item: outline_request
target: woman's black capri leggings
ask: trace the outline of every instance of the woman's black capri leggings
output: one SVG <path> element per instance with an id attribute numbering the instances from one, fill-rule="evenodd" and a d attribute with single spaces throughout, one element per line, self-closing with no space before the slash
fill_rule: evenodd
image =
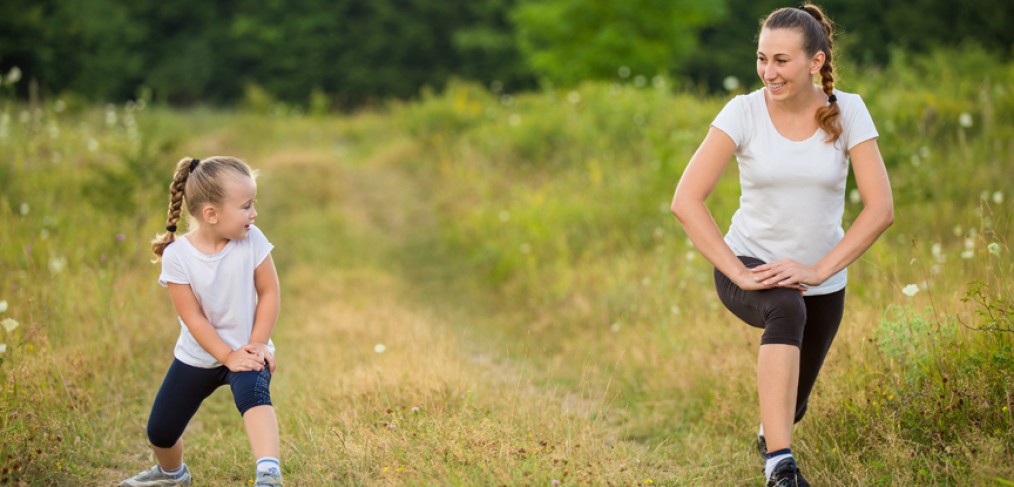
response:
<path id="1" fill-rule="evenodd" d="M 790 344 L 800 348 L 800 372 L 796 407 L 795 422 L 800 421 L 806 412 L 808 399 L 825 358 L 839 327 L 843 314 L 845 289 L 827 295 L 803 296 L 797 290 L 786 288 L 776 288 L 758 291 L 744 291 L 716 269 L 715 282 L 719 298 L 732 313 L 749 325 L 764 329 L 760 344 Z M 765 263 L 757 258 L 739 256 L 740 260 L 750 269 Z"/>

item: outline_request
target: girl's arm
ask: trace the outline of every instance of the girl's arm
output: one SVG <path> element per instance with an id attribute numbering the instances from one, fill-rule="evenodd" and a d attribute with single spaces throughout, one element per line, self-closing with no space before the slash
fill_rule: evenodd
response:
<path id="1" fill-rule="evenodd" d="M 254 370 L 262 370 L 263 362 L 256 360 L 256 354 L 248 347 L 244 347 L 234 350 L 223 340 L 205 316 L 189 284 L 167 283 L 169 293 L 177 312 L 190 332 L 201 346 L 218 361 L 234 372 Z"/>
<path id="2" fill-rule="evenodd" d="M 266 349 L 278 317 L 280 306 L 280 287 L 276 269 L 270 253 L 265 259 L 255 270 L 254 278 L 258 299 L 253 327 L 250 340 L 250 344 L 258 349 L 267 361 L 271 372 L 275 371 L 275 361 L 273 355 Z"/>
<path id="3" fill-rule="evenodd" d="M 671 210 L 681 223 L 688 236 L 697 249 L 721 272 L 732 280 L 736 285 L 745 290 L 765 289 L 774 286 L 758 283 L 753 275 L 737 257 L 725 241 L 705 202 L 734 154 L 736 149 L 734 141 L 723 131 L 712 127 L 699 148 L 691 159 L 677 186 L 671 206 Z"/>
<path id="4" fill-rule="evenodd" d="M 843 238 L 830 252 L 815 265 L 809 266 L 789 260 L 785 260 L 753 268 L 756 275 L 766 283 L 781 285 L 800 283 L 811 285 L 818 285 L 846 267 L 861 256 L 893 222 L 894 218 L 892 192 L 884 163 L 875 139 L 870 139 L 855 146 L 850 152 L 855 179 L 864 207 Z"/>

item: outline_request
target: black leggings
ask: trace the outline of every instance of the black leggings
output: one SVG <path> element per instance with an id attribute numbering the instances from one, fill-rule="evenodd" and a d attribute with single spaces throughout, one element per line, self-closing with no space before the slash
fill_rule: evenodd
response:
<path id="1" fill-rule="evenodd" d="M 262 371 L 233 372 L 224 366 L 209 369 L 194 367 L 174 359 L 168 370 L 154 402 L 147 426 L 147 431 L 150 443 L 158 448 L 170 448 L 176 444 L 191 419 L 203 401 L 222 385 L 230 384 L 236 406 L 241 415 L 251 408 L 262 405 L 271 405 L 269 388 L 271 375 L 266 365 Z"/>
<path id="2" fill-rule="evenodd" d="M 764 329 L 760 344 L 789 344 L 800 348 L 799 378 L 795 417 L 794 421 L 799 422 L 805 414 L 809 396 L 825 358 L 839 327 L 843 314 L 845 289 L 827 295 L 803 296 L 797 290 L 786 288 L 776 288 L 758 291 L 744 291 L 716 269 L 715 282 L 719 298 L 732 313 L 749 325 Z M 765 263 L 757 258 L 739 256 L 740 260 L 750 269 Z"/>

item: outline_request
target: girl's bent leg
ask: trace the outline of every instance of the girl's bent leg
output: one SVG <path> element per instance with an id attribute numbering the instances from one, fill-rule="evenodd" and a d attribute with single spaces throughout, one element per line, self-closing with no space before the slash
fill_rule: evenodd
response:
<path id="1" fill-rule="evenodd" d="M 279 437 L 276 417 L 272 405 L 263 405 L 251 408 L 242 415 L 244 423 L 255 459 L 266 457 L 279 458 Z"/>
<path id="2" fill-rule="evenodd" d="M 159 466 L 164 470 L 174 470 L 182 466 L 183 460 L 183 448 L 182 441 L 178 440 L 172 447 L 166 448 L 157 447 L 153 445 L 151 446 L 155 455 Z"/>
<path id="3" fill-rule="evenodd" d="M 775 451 L 790 447 L 796 402 L 799 375 L 800 349 L 794 345 L 780 344 L 766 344 L 759 347 L 757 377 L 762 422 L 768 451 Z"/>

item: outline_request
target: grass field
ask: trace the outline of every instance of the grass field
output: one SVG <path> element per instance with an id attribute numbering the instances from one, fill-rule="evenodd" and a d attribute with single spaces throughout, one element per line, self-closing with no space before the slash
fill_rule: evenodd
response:
<path id="1" fill-rule="evenodd" d="M 753 371 L 759 335 L 726 312 L 713 293 L 710 265 L 692 248 L 667 208 L 682 169 L 727 97 L 704 97 L 659 78 L 644 87 L 589 83 L 572 90 L 503 95 L 461 82 L 420 99 L 341 116 L 312 116 L 269 104 L 250 111 L 172 110 L 143 104 L 97 107 L 53 100 L 34 107 L 0 98 L 0 314 L 0 485 L 110 485 L 151 465 L 144 429 L 152 399 L 171 356 L 178 329 L 168 295 L 158 286 L 147 243 L 163 225 L 169 177 L 180 156 L 238 155 L 260 170 L 258 224 L 274 243 L 284 302 L 275 337 L 279 367 L 272 389 L 282 436 L 283 469 L 290 485 L 762 485 L 761 463 L 751 447 L 758 419 Z M 896 223 L 850 271 L 846 316 L 793 447 L 814 485 L 1014 485 L 1014 301 L 1011 254 L 1014 151 L 1014 68 L 972 49 L 901 61 L 881 71 L 845 74 L 841 89 L 862 93 L 877 123 L 895 193 Z M 254 464 L 229 392 L 222 389 L 206 402 L 184 436 L 187 460 L 199 485 L 246 485 Z M 723 228 L 738 204 L 738 179 L 731 169 L 708 202 Z M 862 206 L 847 202 L 846 226 Z"/>

